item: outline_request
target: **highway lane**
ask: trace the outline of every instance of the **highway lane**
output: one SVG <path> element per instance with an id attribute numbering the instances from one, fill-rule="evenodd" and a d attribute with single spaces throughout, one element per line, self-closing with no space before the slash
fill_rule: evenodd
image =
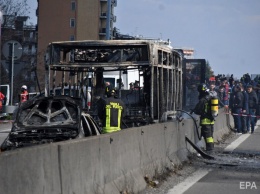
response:
<path id="1" fill-rule="evenodd" d="M 254 134 L 245 134 L 235 137 L 234 141 L 230 142 L 226 148 L 221 151 L 217 151 L 214 156 L 215 156 L 216 160 L 211 160 L 211 161 L 203 159 L 202 158 L 194 161 L 194 165 L 198 167 L 198 170 L 191 174 L 183 181 L 172 188 L 166 193 L 171 194 L 198 194 L 202 193 L 219 194 L 245 194 L 243 193 L 252 194 L 260 194 L 260 131 L 259 126 L 256 129 Z"/>
<path id="2" fill-rule="evenodd" d="M 215 149 L 213 155 L 216 160 L 209 160 L 202 158 L 199 154 L 195 153 L 191 155 L 189 162 L 177 170 L 173 171 L 173 174 L 168 177 L 166 181 L 162 181 L 160 178 L 156 178 L 160 184 L 156 187 L 148 186 L 146 190 L 142 191 L 141 194 L 220 194 L 248 194 L 260 194 L 260 126 L 260 122 L 258 122 L 258 126 L 254 134 L 250 134 L 236 135 L 233 131 L 220 142 L 215 143 Z"/>
<path id="3" fill-rule="evenodd" d="M 198 194 L 202 193 L 207 194 L 246 194 L 244 193 L 251 194 L 260 194 L 260 178 L 259 174 L 260 170 L 236 167 L 236 168 L 231 167 L 227 167 L 217 168 L 208 167 L 206 168 L 202 168 L 198 170 L 191 175 L 184 181 L 173 188 L 173 189 L 169 190 L 168 194 Z"/>

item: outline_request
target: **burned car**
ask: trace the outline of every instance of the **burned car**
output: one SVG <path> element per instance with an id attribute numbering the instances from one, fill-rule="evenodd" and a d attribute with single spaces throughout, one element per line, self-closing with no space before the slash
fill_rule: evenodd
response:
<path id="1" fill-rule="evenodd" d="M 80 98 L 76 98 L 68 96 L 52 96 L 50 97 L 41 97 L 30 100 L 23 103 L 18 107 L 16 112 L 14 116 L 15 118 L 11 131 L 1 146 L 1 150 L 4 151 L 24 147 L 48 143 L 56 142 L 73 139 L 85 137 L 95 135 L 99 135 L 101 132 L 100 128 L 93 118 L 88 114 L 82 112 L 81 107 L 82 103 Z"/>

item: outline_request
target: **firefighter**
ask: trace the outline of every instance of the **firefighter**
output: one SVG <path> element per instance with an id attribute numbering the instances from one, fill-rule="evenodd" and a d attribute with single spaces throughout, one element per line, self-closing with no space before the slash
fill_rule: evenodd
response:
<path id="1" fill-rule="evenodd" d="M 106 99 L 102 99 L 102 98 L 97 102 L 98 106 L 98 115 L 100 119 L 102 122 L 102 133 L 109 133 L 122 130 L 121 129 L 122 123 L 122 118 L 124 115 L 125 106 L 123 102 L 119 99 L 116 98 L 116 94 L 115 90 L 110 88 L 107 90 L 108 88 L 106 88 L 106 92 L 107 97 Z"/>
<path id="2" fill-rule="evenodd" d="M 24 84 L 21 88 L 21 92 L 19 96 L 20 102 L 22 103 L 28 100 L 29 98 L 29 94 L 27 90 L 27 86 L 25 85 Z"/>
<path id="3" fill-rule="evenodd" d="M 206 151 L 210 153 L 211 152 L 213 151 L 214 147 L 213 130 L 214 132 L 214 119 L 218 114 L 218 106 L 217 99 L 212 97 L 209 93 L 209 89 L 207 88 L 206 84 L 203 83 L 198 86 L 199 97 L 199 101 L 196 105 L 193 111 L 195 114 L 200 115 L 201 134 L 204 138 L 206 145 Z"/>
<path id="4" fill-rule="evenodd" d="M 105 82 L 105 95 L 107 96 L 110 90 L 111 90 L 111 86 L 110 82 Z"/>

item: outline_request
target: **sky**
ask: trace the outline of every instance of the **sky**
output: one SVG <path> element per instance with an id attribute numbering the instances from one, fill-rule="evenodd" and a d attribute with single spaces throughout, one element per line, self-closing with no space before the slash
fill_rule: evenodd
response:
<path id="1" fill-rule="evenodd" d="M 207 59 L 215 74 L 234 74 L 235 77 L 240 78 L 244 73 L 255 74 L 260 74 L 260 61 L 258 57 L 260 57 L 260 0 L 117 0 L 117 6 L 114 11 L 118 21 L 113 25 L 119 29 L 120 33 L 135 36 L 139 36 L 147 38 L 160 38 L 164 40 L 170 39 L 172 46 L 176 48 L 193 48 L 195 51 L 194 58 L 199 59 Z M 28 0 L 29 5 L 33 8 L 37 6 L 36 0 Z M 36 12 L 32 11 L 33 15 Z"/>
<path id="2" fill-rule="evenodd" d="M 28 21 L 27 20 L 28 24 L 32 23 L 35 24 L 37 23 L 36 10 L 38 5 L 37 0 L 27 0 L 28 4 L 29 8 L 30 6 L 30 10 L 29 17 L 30 17 Z"/>

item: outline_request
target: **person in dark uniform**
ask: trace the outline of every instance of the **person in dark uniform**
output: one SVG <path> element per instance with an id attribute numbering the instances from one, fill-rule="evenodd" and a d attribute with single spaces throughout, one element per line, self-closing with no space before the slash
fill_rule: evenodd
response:
<path id="1" fill-rule="evenodd" d="M 256 109 L 256 110 L 255 125 L 257 123 L 257 119 L 258 121 L 260 117 L 260 79 L 259 77 L 258 82 L 255 88 L 256 94 L 257 94 L 258 102 Z"/>
<path id="2" fill-rule="evenodd" d="M 237 135 L 241 135 L 243 131 L 241 120 L 241 115 L 243 110 L 244 104 L 244 96 L 242 92 L 240 91 L 242 90 L 240 85 L 238 84 L 234 87 L 234 91 L 231 96 L 231 101 L 230 105 L 232 113 L 234 120 L 234 124 L 236 129 Z"/>
<path id="3" fill-rule="evenodd" d="M 256 111 L 258 103 L 258 98 L 256 93 L 253 89 L 253 86 L 252 85 L 248 85 L 247 88 L 248 97 L 248 101 L 249 113 L 250 117 L 247 117 L 247 128 L 249 133 L 250 129 L 250 125 L 251 127 L 251 133 L 254 133 L 255 125 L 255 119 Z"/>
<path id="4" fill-rule="evenodd" d="M 194 113 L 201 116 L 200 117 L 201 135 L 203 136 L 206 144 L 206 151 L 211 152 L 213 151 L 214 147 L 213 130 L 214 132 L 214 116 L 216 116 L 217 115 L 212 115 L 211 104 L 211 100 L 212 98 L 209 93 L 209 89 L 207 88 L 206 84 L 200 84 L 197 89 L 198 89 L 199 95 L 199 102 L 198 102 L 193 110 Z"/>
<path id="5" fill-rule="evenodd" d="M 106 92 L 107 98 L 105 99 L 100 99 L 98 103 L 98 115 L 100 119 L 102 122 L 102 133 L 109 133 L 122 130 L 121 129 L 122 123 L 122 119 L 124 115 L 125 107 L 124 103 L 119 99 L 115 97 L 116 93 L 114 89 L 109 88 L 109 90 L 108 91 L 106 87 Z"/>

